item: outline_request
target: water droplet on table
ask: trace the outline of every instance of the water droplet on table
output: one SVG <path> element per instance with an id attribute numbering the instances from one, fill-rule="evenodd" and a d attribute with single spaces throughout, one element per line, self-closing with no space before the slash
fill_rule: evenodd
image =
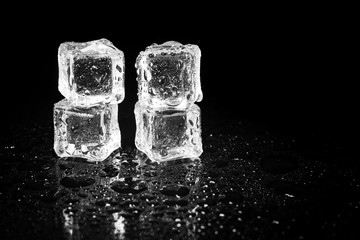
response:
<path id="1" fill-rule="evenodd" d="M 178 196 L 182 197 L 188 195 L 190 191 L 189 188 L 183 185 L 177 184 L 169 184 L 171 185 L 167 185 L 161 188 L 160 191 L 163 194 L 169 196 Z"/>
<path id="2" fill-rule="evenodd" d="M 65 177 L 60 180 L 60 184 L 65 187 L 70 188 L 76 188 L 88 186 L 93 184 L 94 182 L 95 184 L 95 179 L 85 176 L 68 176 L 66 177 Z"/>

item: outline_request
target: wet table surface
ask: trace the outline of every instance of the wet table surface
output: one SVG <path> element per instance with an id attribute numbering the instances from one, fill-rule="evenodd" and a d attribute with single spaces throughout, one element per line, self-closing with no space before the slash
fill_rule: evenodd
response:
<path id="1" fill-rule="evenodd" d="M 357 222 L 360 204 L 360 177 L 358 164 L 336 142 L 310 134 L 302 136 L 289 132 L 276 131 L 245 118 L 214 114 L 204 111 L 202 122 L 204 152 L 199 159 L 182 159 L 161 163 L 152 162 L 134 148 L 133 141 L 134 124 L 133 115 L 118 115 L 124 143 L 123 147 L 114 153 L 106 160 L 97 164 L 78 158 L 58 158 L 52 149 L 53 139 L 53 129 L 50 109 L 41 120 L 1 127 L 0 156 L 0 239 L 232 239 L 358 239 Z"/>

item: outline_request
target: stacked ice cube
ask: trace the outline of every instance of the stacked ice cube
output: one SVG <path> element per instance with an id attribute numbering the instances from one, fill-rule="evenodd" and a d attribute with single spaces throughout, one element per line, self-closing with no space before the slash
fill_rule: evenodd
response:
<path id="1" fill-rule="evenodd" d="M 138 101 L 135 105 L 136 133 L 135 140 L 135 144 L 138 149 L 146 154 L 151 160 L 158 161 L 165 161 L 180 158 L 190 158 L 199 157 L 202 152 L 200 109 L 195 103 L 201 101 L 203 97 L 200 82 L 200 62 L 201 52 L 198 46 L 189 44 L 183 45 L 174 41 L 169 41 L 160 45 L 154 44 L 148 47 L 138 55 L 136 62 L 138 87 Z"/>
<path id="2" fill-rule="evenodd" d="M 122 51 L 118 49 L 109 41 L 105 39 L 101 39 L 82 43 L 66 42 L 61 44 L 58 51 L 59 77 L 58 88 L 60 92 L 65 98 L 59 102 L 54 104 L 54 149 L 57 155 L 61 157 L 80 157 L 85 158 L 91 161 L 101 161 L 105 159 L 115 150 L 121 146 L 121 136 L 118 121 L 118 103 L 122 102 L 125 96 L 124 89 L 124 55 Z"/>

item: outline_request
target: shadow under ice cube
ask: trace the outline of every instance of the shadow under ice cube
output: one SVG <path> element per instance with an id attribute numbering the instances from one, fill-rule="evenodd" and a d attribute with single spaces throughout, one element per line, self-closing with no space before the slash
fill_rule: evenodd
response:
<path id="1" fill-rule="evenodd" d="M 106 158 L 115 150 L 121 146 L 121 138 L 120 131 L 117 119 L 118 106 L 115 104 L 101 104 L 87 108 L 72 106 L 68 100 L 64 99 L 54 105 L 54 149 L 58 156 L 63 157 L 82 157 L 94 161 L 100 161 Z"/>
<path id="2" fill-rule="evenodd" d="M 135 144 L 137 148 L 146 154 L 151 160 L 158 161 L 165 161 L 180 158 L 190 158 L 199 157 L 203 152 L 202 147 L 200 113 L 200 108 L 194 104 L 187 109 L 181 110 L 157 110 L 144 105 L 140 101 L 135 104 L 136 131 Z"/>
<path id="3" fill-rule="evenodd" d="M 141 52 L 137 58 L 136 65 L 138 75 L 137 79 L 138 83 L 138 93 L 139 101 L 146 102 L 154 107 L 174 108 L 183 109 L 189 106 L 195 102 L 200 102 L 203 97 L 200 82 L 200 62 L 201 52 L 198 46 L 189 44 L 183 45 L 174 41 L 170 41 L 160 45 L 154 44 L 146 48 L 146 50 Z"/>
<path id="4" fill-rule="evenodd" d="M 75 105 L 90 105 L 98 103 L 119 103 L 123 101 L 125 95 L 124 88 L 124 53 L 118 49 L 109 41 L 105 39 L 102 39 L 83 43 L 67 42 L 61 44 L 58 51 L 59 75 L 59 80 L 58 87 L 63 96 L 70 100 Z"/>

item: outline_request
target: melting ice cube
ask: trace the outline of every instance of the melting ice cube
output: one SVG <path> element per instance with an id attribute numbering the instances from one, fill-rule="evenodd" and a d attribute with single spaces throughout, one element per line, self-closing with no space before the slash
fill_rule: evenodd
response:
<path id="1" fill-rule="evenodd" d="M 121 138 L 120 131 L 117 119 L 117 112 L 118 108 L 117 104 L 99 104 L 88 108 L 75 106 L 72 105 L 69 100 L 64 99 L 54 105 L 54 149 L 58 156 L 65 157 L 73 156 L 86 158 L 93 161 L 100 161 L 106 158 L 115 150 L 121 146 Z"/>
<path id="2" fill-rule="evenodd" d="M 61 44 L 58 51 L 59 77 L 58 87 L 63 96 L 71 101 L 73 105 L 90 105 L 98 103 L 119 103 L 123 101 L 125 95 L 124 90 L 124 55 L 122 51 L 118 49 L 109 41 L 105 39 L 98 40 L 81 43 L 71 42 L 66 42 Z"/>
<path id="3" fill-rule="evenodd" d="M 139 101 L 146 102 L 156 108 L 161 107 L 183 109 L 195 102 L 201 101 L 203 97 L 200 82 L 200 62 L 201 52 L 198 46 L 189 44 L 183 45 L 174 41 L 169 41 L 160 45 L 154 44 L 146 48 L 146 50 L 141 52 L 137 58 L 136 65 L 138 75 L 137 79 L 138 83 L 138 93 Z"/>
<path id="4" fill-rule="evenodd" d="M 159 110 L 143 105 L 140 101 L 135 104 L 136 131 L 135 144 L 137 148 L 147 154 L 150 159 L 157 161 L 165 161 L 177 158 L 190 158 L 199 157 L 203 151 L 202 148 L 200 115 L 200 108 L 195 104 L 184 110 L 175 109 L 167 110 Z"/>

